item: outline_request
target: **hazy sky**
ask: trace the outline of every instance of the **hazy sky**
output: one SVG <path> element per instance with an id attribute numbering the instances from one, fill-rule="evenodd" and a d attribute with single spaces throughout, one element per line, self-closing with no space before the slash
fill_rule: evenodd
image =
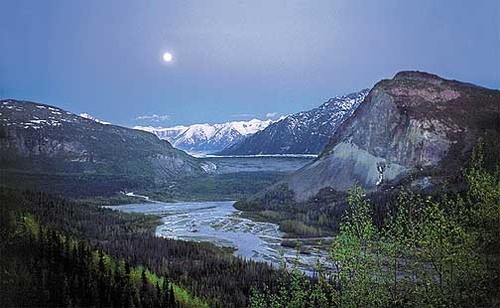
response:
<path id="1" fill-rule="evenodd" d="M 364 1 L 342 0 L 310 1 L 255 1 L 130 1 L 126 0 L 42 1 L 0 0 L 0 97 L 23 99 L 52 104 L 77 113 L 87 112 L 101 119 L 124 125 L 150 124 L 163 126 L 201 122 L 217 122 L 255 117 L 264 118 L 269 113 L 286 114 L 315 107 L 331 97 L 373 86 L 378 80 L 392 77 L 398 70 L 415 69 L 429 71 L 448 78 L 466 81 L 492 88 L 500 88 L 500 2 L 496 0 L 486 1 L 430 0 L 408 1 Z M 173 53 L 174 61 L 167 66 L 160 57 L 166 50 Z"/>

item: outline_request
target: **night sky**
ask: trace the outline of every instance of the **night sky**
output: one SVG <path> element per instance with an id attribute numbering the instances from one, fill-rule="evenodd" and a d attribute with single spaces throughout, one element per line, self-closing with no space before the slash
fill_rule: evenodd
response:
<path id="1" fill-rule="evenodd" d="M 397 71 L 411 69 L 428 71 L 445 77 L 474 83 L 491 88 L 500 88 L 500 1 L 423 0 L 419 1 L 354 1 L 350 0 L 302 1 L 145 1 L 111 0 L 79 1 L 0 0 L 0 97 L 30 100 L 58 106 L 76 113 L 87 112 L 103 120 L 128 126 L 143 125 L 167 126 L 203 122 L 220 122 L 287 114 L 315 107 L 331 97 L 373 86 L 378 80 L 392 77 Z M 162 62 L 162 54 L 168 51 L 174 55 L 171 63 Z"/>

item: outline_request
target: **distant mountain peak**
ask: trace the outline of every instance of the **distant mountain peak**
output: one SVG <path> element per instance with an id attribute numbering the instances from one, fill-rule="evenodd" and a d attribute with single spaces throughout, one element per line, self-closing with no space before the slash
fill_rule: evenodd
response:
<path id="1" fill-rule="evenodd" d="M 263 129 L 273 122 L 270 120 L 265 120 L 254 119 L 247 121 L 233 121 L 229 122 L 212 124 L 206 123 L 201 124 L 183 125 L 168 127 L 135 126 L 134 129 L 142 130 L 154 133 L 160 138 L 169 141 L 175 147 L 191 153 L 210 153 L 217 152 Z"/>

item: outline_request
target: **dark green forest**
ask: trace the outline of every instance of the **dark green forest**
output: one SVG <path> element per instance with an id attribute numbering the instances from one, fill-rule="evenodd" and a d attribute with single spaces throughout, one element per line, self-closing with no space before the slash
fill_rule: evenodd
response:
<path id="1" fill-rule="evenodd" d="M 160 278 L 147 280 L 154 283 L 146 288 L 154 302 L 141 302 L 141 288 L 145 288 L 146 282 L 138 280 L 126 297 L 139 307 L 157 306 L 163 292 L 163 281 L 172 281 L 177 291 L 176 297 L 182 305 L 191 306 L 205 303 L 210 306 L 231 307 L 246 306 L 251 287 L 255 285 L 273 285 L 279 275 L 277 271 L 266 264 L 243 260 L 232 255 L 231 251 L 221 249 L 207 243 L 195 243 L 156 238 L 154 233 L 158 218 L 139 214 L 127 214 L 66 200 L 43 192 L 19 191 L 2 187 L 0 191 L 1 207 L 1 230 L 2 302 L 9 306 L 27 305 L 34 306 L 53 304 L 57 297 L 50 290 L 60 290 L 62 284 L 68 294 L 61 305 L 104 305 L 111 304 L 120 306 L 126 302 L 110 302 L 109 298 L 124 288 L 123 284 L 116 283 L 117 279 L 127 280 L 126 264 L 133 268 L 142 268 Z M 85 283 L 100 283 L 106 288 L 106 294 L 91 296 L 93 303 L 85 302 L 89 297 L 74 292 L 74 284 L 79 280 L 87 279 Z M 55 282 L 56 286 L 42 285 L 37 289 L 32 289 L 33 281 L 40 281 L 44 278 L 48 284 Z M 101 256 L 113 261 L 103 268 L 99 267 Z M 29 299 L 39 296 L 42 291 L 45 295 L 35 302 Z M 90 269 L 85 276 L 79 276 L 86 269 Z M 88 255 L 95 255 L 92 260 Z M 38 273 L 45 273 L 43 278 Z M 155 282 L 159 284 L 159 292 Z"/>
<path id="2" fill-rule="evenodd" d="M 18 212 L 9 212 L 9 216 L 3 218 L 1 226 L 2 242 L 1 283 L 2 295 L 0 302 L 1 307 L 30 306 L 51 307 L 86 306 L 143 307 L 178 307 L 180 303 L 176 302 L 173 286 L 166 277 L 159 279 L 142 267 L 132 268 L 129 262 L 114 260 L 100 250 L 95 250 L 83 241 L 78 241 L 52 228 L 46 228 L 37 223 L 32 215 Z"/>

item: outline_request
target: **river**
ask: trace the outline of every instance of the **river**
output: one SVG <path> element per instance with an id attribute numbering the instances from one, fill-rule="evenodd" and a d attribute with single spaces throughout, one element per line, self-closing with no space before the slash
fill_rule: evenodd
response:
<path id="1" fill-rule="evenodd" d="M 315 264 L 318 259 L 323 265 L 327 254 L 326 250 L 318 248 L 317 241 L 324 239 L 316 239 L 305 242 L 301 240 L 301 254 L 294 248 L 287 247 L 280 245 L 285 238 L 285 234 L 279 230 L 279 226 L 274 223 L 256 221 L 243 217 L 243 213 L 233 207 L 234 201 L 177 202 L 169 203 L 154 201 L 150 202 L 106 207 L 126 212 L 132 212 L 157 215 L 161 217 L 161 223 L 156 230 L 156 236 L 189 241 L 206 241 L 221 246 L 234 248 L 234 254 L 247 259 L 269 263 L 278 267 L 283 259 L 288 265 L 297 264 L 301 270 L 309 274 L 313 273 Z M 206 157 L 202 158 L 205 163 L 213 164 L 217 174 L 254 171 L 270 171 L 291 172 L 300 168 L 314 159 L 306 156 L 257 156 L 255 157 Z"/>
<path id="2" fill-rule="evenodd" d="M 185 202 L 165 203 L 161 202 L 141 203 L 106 207 L 125 212 L 131 212 L 157 215 L 161 217 L 161 223 L 156 230 L 156 236 L 189 241 L 207 241 L 223 247 L 233 247 L 235 255 L 245 258 L 269 263 L 278 266 L 283 258 L 290 266 L 297 261 L 299 268 L 309 274 L 313 273 L 315 263 L 318 258 L 323 263 L 327 254 L 326 250 L 321 250 L 312 245 L 303 245 L 301 250 L 308 250 L 307 254 L 298 254 L 296 249 L 280 246 L 285 234 L 279 230 L 278 224 L 255 221 L 242 217 L 242 212 L 233 207 L 234 202 L 230 201 L 221 202 Z"/>

